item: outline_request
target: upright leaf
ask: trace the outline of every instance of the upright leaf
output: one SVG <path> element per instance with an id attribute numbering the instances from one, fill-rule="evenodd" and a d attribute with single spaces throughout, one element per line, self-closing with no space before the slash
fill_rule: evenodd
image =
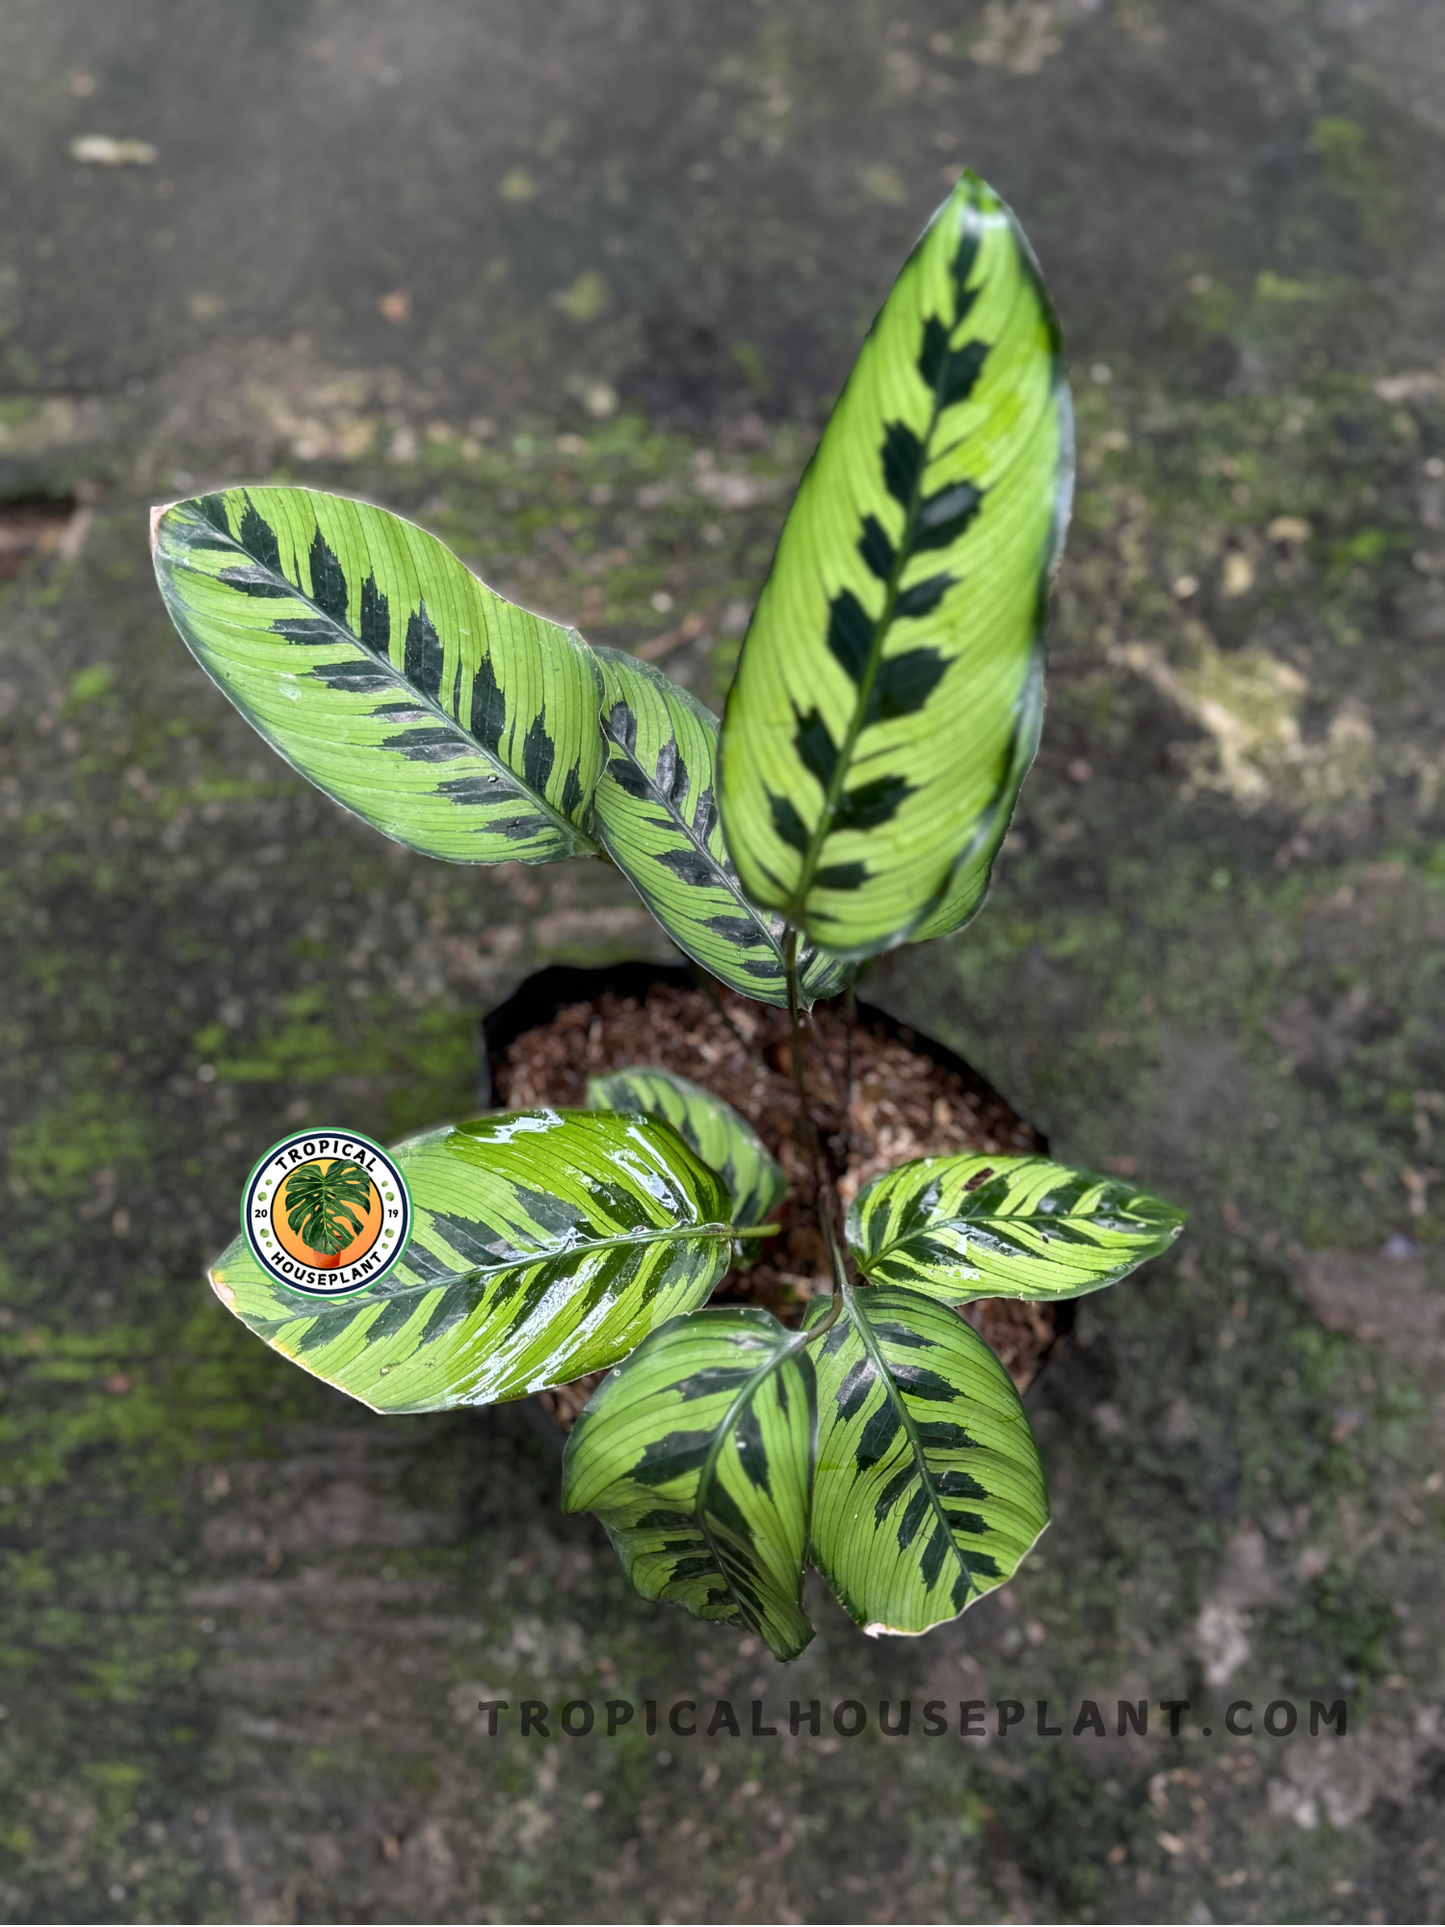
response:
<path id="1" fill-rule="evenodd" d="M 1182 1213 L 1120 1181 L 1070 1169 L 1043 1157 L 967 1153 L 911 1160 L 883 1173 L 862 1190 L 848 1211 L 847 1237 L 861 1271 L 873 1282 L 905 1285 L 953 1305 L 986 1296 L 1059 1301 L 1109 1286 L 1170 1245 L 1182 1229 Z"/>
<path id="2" fill-rule="evenodd" d="M 887 1287 L 845 1289 L 845 1311 L 813 1349 L 818 1380 L 819 1437 L 812 1526 L 813 1557 L 848 1613 L 869 1632 L 916 1634 L 956 1615 L 1011 1575 L 1048 1522 L 1047 1494 L 1039 1455 L 1016 1390 L 999 1360 L 955 1312 L 913 1292 Z M 809 1326 L 826 1314 L 823 1301 L 815 1300 L 807 1312 Z"/>
<path id="3" fill-rule="evenodd" d="M 1043 708 L 1043 666 L 1041 657 L 1036 662 L 1035 675 L 1020 700 L 1019 725 L 1014 741 L 1012 759 L 993 810 L 983 812 L 975 839 L 955 866 L 941 902 L 911 933 L 911 940 L 921 942 L 949 935 L 969 923 L 982 907 L 991 881 L 993 864 L 1006 837 L 1022 782 L 1036 754 L 1041 732 Z"/>
<path id="4" fill-rule="evenodd" d="M 297 1295 L 271 1282 L 238 1238 L 209 1273 L 216 1293 L 247 1326 L 283 1355 L 379 1412 L 414 1412 L 506 1400 L 610 1366 L 634 1348 L 654 1327 L 701 1304 L 727 1267 L 733 1230 L 726 1188 L 663 1119 L 606 1113 L 543 1111 L 492 1115 L 410 1139 L 391 1153 L 407 1180 L 413 1204 L 413 1233 L 401 1263 L 377 1284 L 332 1302 Z"/>
<path id="5" fill-rule="evenodd" d="M 1006 818 L 1037 732 L 1039 667 L 1048 578 L 1062 541 L 1072 481 L 1071 413 L 1056 322 L 1031 252 L 1009 210 L 977 176 L 966 175 L 924 233 L 875 323 L 794 502 L 743 648 L 722 731 L 721 811 L 729 849 L 750 895 L 838 953 L 873 954 L 923 927 Z"/>
<path id="6" fill-rule="evenodd" d="M 603 759 L 597 728 L 599 678 L 590 653 L 576 635 L 511 604 L 485 586 L 434 538 L 399 517 L 369 505 L 302 488 L 236 488 L 170 505 L 152 518 L 157 578 L 170 614 L 201 665 L 266 740 L 317 787 L 393 839 L 435 857 L 463 863 L 538 862 L 597 850 L 589 832 L 592 796 Z"/>
<path id="7" fill-rule="evenodd" d="M 758 1000 L 786 1006 L 782 922 L 750 902 L 727 854 L 715 804 L 718 718 L 658 670 L 614 649 L 597 649 L 606 687 L 601 716 L 608 757 L 596 794 L 597 830 L 608 854 L 639 891 L 649 909 L 680 948 L 726 985 Z M 807 946 L 799 952 L 800 993 L 805 1004 L 840 992 L 853 974 L 844 962 Z"/>
<path id="8" fill-rule="evenodd" d="M 741 1227 L 762 1224 L 782 1199 L 786 1189 L 785 1173 L 749 1123 L 733 1107 L 684 1076 L 656 1067 L 631 1066 L 610 1074 L 591 1078 L 587 1085 L 587 1102 L 594 1109 L 644 1112 L 666 1118 L 705 1162 L 725 1180 L 732 1197 L 734 1222 Z"/>
<path id="9" fill-rule="evenodd" d="M 779 1660 L 795 1657 L 813 1636 L 800 1602 L 816 1429 L 814 1373 L 801 1338 L 760 1308 L 717 1307 L 676 1320 L 653 1333 L 594 1393 L 569 1439 L 563 1466 L 563 1506 L 570 1511 L 593 1511 L 600 1517 L 632 1583 L 644 1597 L 677 1602 L 699 1618 L 744 1626 L 761 1635 Z"/>

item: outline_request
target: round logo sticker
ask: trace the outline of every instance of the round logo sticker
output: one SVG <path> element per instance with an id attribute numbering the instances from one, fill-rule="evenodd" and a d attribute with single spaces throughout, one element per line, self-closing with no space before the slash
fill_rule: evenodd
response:
<path id="1" fill-rule="evenodd" d="M 241 1216 L 244 1236 L 254 1257 L 274 1282 L 307 1295 L 329 1298 L 349 1294 L 384 1277 L 404 1254 L 411 1230 L 412 1204 L 401 1170 L 382 1148 L 359 1133 L 311 1130 L 297 1133 L 274 1145 L 253 1169 L 245 1191 Z"/>

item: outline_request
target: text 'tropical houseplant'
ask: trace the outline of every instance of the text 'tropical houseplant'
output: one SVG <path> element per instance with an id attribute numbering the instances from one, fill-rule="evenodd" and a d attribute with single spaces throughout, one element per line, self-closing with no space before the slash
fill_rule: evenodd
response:
<path id="1" fill-rule="evenodd" d="M 1071 410 L 1056 321 L 1031 252 L 1008 208 L 968 174 L 926 228 L 875 323 L 796 496 L 752 620 L 722 722 L 654 668 L 509 604 L 418 527 L 369 505 L 300 488 L 235 488 L 171 505 L 154 515 L 155 567 L 172 619 L 204 668 L 266 739 L 309 780 L 391 838 L 461 864 L 605 855 L 628 877 L 677 946 L 728 987 L 791 1010 L 802 1130 L 806 1133 L 806 1011 L 888 947 L 953 933 L 977 912 L 1040 730 L 1045 596 L 1065 531 L 1072 480 Z M 379 1283 L 326 1303 L 273 1285 L 238 1239 L 210 1274 L 223 1301 L 272 1347 L 379 1412 L 414 1412 L 514 1398 L 612 1366 L 567 1443 L 563 1504 L 597 1512 L 639 1591 L 757 1631 L 785 1659 L 812 1637 L 800 1590 L 810 1560 L 867 1629 L 919 1634 L 1008 1578 L 1048 1520 L 1045 1480 L 1027 1419 L 1008 1374 L 954 1307 L 978 1297 L 1069 1298 L 1111 1283 L 1171 1242 L 1178 1214 L 1122 1184 L 1030 1156 L 925 1156 L 883 1173 L 840 1215 L 822 1176 L 817 1195 L 835 1285 L 792 1330 L 763 1309 L 706 1305 L 738 1248 L 768 1235 L 783 1176 L 745 1122 L 696 1083 L 639 1066 L 592 1085 L 592 1111 L 490 1114 L 395 1146 L 416 1213 L 404 1261 Z M 342 1221 L 319 1175 L 297 1205 L 325 1245 Z"/>

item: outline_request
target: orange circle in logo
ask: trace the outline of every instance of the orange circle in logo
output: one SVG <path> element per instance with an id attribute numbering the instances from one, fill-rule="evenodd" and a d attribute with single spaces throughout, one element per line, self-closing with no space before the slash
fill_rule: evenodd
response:
<path id="1" fill-rule="evenodd" d="M 360 1226 L 348 1243 L 333 1253 L 319 1251 L 306 1244 L 289 1222 L 289 1191 L 292 1180 L 299 1174 L 315 1171 L 324 1175 L 334 1167 L 351 1161 L 335 1158 L 319 1158 L 299 1167 L 282 1183 L 272 1218 L 277 1244 L 294 1259 L 315 1269 L 340 1269 L 366 1256 L 375 1246 L 384 1224 L 383 1202 L 375 1182 L 362 1173 L 367 1185 L 368 1203 L 364 1208 L 354 1199 L 347 1203 L 344 1216 L 333 1220 L 349 1231 L 353 1218 Z"/>

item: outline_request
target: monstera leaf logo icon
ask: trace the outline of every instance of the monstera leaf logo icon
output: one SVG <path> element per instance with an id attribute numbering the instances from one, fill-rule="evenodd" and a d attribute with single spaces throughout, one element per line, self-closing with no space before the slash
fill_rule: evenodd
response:
<path id="1" fill-rule="evenodd" d="M 335 1267 L 341 1253 L 361 1234 L 372 1199 L 372 1180 L 359 1164 L 347 1159 L 337 1159 L 326 1164 L 310 1162 L 297 1166 L 286 1179 L 284 1197 L 288 1226 L 315 1255 L 314 1262 L 318 1268 Z"/>

